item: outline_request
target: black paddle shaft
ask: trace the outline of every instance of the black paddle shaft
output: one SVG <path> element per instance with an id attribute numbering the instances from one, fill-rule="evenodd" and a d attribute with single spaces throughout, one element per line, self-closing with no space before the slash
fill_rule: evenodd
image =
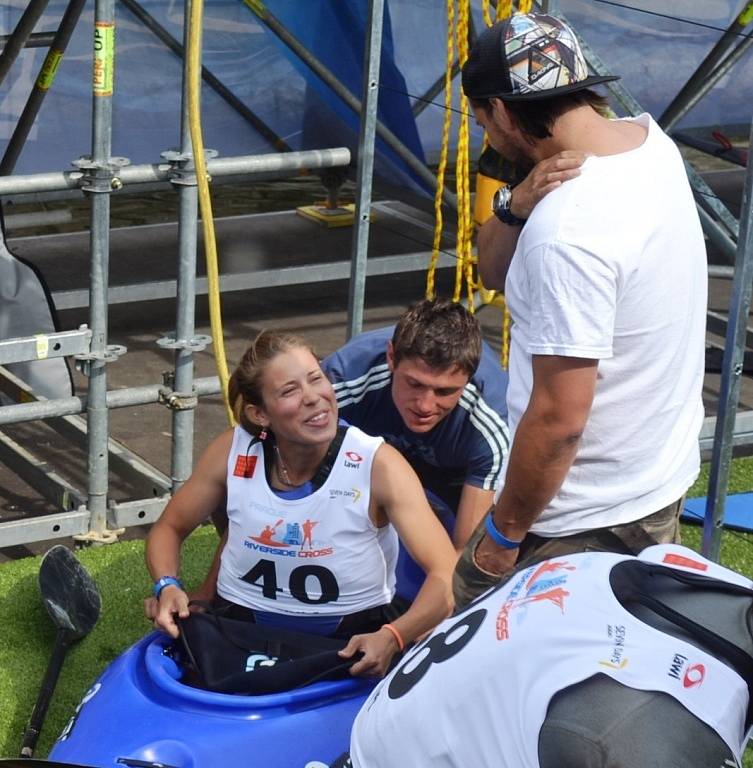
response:
<path id="1" fill-rule="evenodd" d="M 24 758 L 32 757 L 50 701 L 56 685 L 69 644 L 68 632 L 60 627 L 57 631 L 53 651 L 42 684 L 39 695 L 24 734 L 20 756 Z"/>

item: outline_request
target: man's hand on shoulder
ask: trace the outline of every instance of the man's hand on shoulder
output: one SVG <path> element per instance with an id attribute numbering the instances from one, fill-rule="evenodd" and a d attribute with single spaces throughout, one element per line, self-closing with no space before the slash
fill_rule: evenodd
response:
<path id="1" fill-rule="evenodd" d="M 510 211 L 518 218 L 527 219 L 538 202 L 549 193 L 567 181 L 580 175 L 580 168 L 589 155 L 578 151 L 565 150 L 537 163 L 525 179 L 515 187 L 511 197 Z"/>
<path id="2" fill-rule="evenodd" d="M 558 153 L 537 163 L 522 182 L 516 185 L 512 191 L 509 211 L 519 219 L 527 220 L 540 200 L 563 183 L 580 175 L 580 169 L 587 157 L 586 153 L 567 150 Z M 520 226 L 510 226 L 501 222 L 496 216 L 491 216 L 479 230 L 477 240 L 479 274 L 486 288 L 504 291 L 507 272 L 516 249 L 519 236 L 522 230 Z"/>

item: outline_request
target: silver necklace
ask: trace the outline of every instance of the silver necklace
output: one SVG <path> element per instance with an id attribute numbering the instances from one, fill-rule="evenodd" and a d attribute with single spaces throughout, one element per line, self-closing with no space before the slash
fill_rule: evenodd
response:
<path id="1" fill-rule="evenodd" d="M 295 488 L 300 487 L 301 484 L 296 484 L 291 482 L 289 473 L 282 458 L 279 450 L 276 444 L 274 444 L 274 449 L 277 457 L 277 461 L 275 464 L 278 480 L 284 485 L 291 488 Z"/>

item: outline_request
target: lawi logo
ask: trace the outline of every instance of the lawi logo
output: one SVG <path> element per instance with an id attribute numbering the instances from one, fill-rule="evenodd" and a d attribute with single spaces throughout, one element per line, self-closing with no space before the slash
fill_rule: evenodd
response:
<path id="1" fill-rule="evenodd" d="M 686 670 L 683 679 L 683 686 L 686 688 L 693 688 L 701 686 L 705 677 L 705 668 L 703 664 L 698 663 L 689 666 Z"/>
<path id="2" fill-rule="evenodd" d="M 359 454 L 353 451 L 348 451 L 345 453 L 344 466 L 348 468 L 358 468 L 363 460 L 363 457 Z"/>

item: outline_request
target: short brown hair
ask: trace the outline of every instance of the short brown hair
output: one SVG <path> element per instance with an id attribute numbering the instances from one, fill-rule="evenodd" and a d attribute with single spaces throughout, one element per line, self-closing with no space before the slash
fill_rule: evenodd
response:
<path id="1" fill-rule="evenodd" d="M 296 348 L 306 349 L 316 356 L 312 347 L 304 338 L 293 334 L 269 331 L 261 331 L 247 349 L 229 380 L 228 397 L 236 421 L 247 431 L 257 437 L 262 428 L 247 417 L 245 410 L 246 405 L 263 405 L 262 388 L 262 376 L 268 364 L 278 355 Z"/>
<path id="2" fill-rule="evenodd" d="M 442 371 L 457 367 L 471 377 L 477 369 L 481 354 L 481 330 L 477 319 L 462 305 L 446 299 L 435 299 L 416 302 L 401 316 L 395 328 L 392 339 L 393 355 L 395 365 L 405 358 L 419 358 L 432 368 Z"/>
<path id="3" fill-rule="evenodd" d="M 529 142 L 549 138 L 552 134 L 552 130 L 557 119 L 568 111 L 583 106 L 589 106 L 602 115 L 609 114 L 609 107 L 607 98 L 589 88 L 562 95 L 528 101 L 504 101 L 504 105 L 510 115 Z M 471 105 L 478 109 L 491 110 L 490 99 L 475 99 L 470 99 Z"/>

